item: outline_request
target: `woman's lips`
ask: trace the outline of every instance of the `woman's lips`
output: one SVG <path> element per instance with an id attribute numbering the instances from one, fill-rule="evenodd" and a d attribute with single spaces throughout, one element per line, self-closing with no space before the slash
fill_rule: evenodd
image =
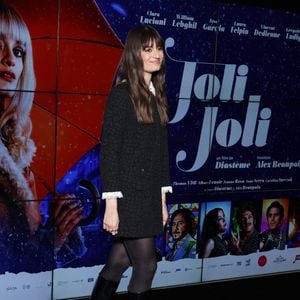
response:
<path id="1" fill-rule="evenodd" d="M 1 72 L 0 73 L 0 78 L 8 82 L 12 82 L 15 78 L 15 77 L 14 73 L 7 71 L 3 71 Z"/>

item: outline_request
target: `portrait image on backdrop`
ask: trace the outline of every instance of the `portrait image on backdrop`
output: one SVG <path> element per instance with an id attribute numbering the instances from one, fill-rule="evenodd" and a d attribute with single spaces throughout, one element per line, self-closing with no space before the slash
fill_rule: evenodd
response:
<path id="1" fill-rule="evenodd" d="M 172 261 L 185 258 L 196 258 L 197 238 L 197 228 L 199 209 L 199 203 L 187 203 L 185 204 L 179 204 L 169 205 L 169 222 L 167 226 L 166 241 L 166 251 L 165 260 Z"/>

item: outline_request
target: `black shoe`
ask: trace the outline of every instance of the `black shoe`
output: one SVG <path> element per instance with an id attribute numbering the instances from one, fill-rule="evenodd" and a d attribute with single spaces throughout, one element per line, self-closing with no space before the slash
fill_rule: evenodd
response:
<path id="1" fill-rule="evenodd" d="M 104 279 L 100 274 L 93 289 L 92 294 L 90 298 L 90 300 L 111 300 L 117 289 L 119 284 L 119 282 L 117 282 L 109 280 Z"/>
<path id="2" fill-rule="evenodd" d="M 133 300 L 150 300 L 150 290 L 140 293 L 134 293 L 128 292 L 128 299 Z"/>

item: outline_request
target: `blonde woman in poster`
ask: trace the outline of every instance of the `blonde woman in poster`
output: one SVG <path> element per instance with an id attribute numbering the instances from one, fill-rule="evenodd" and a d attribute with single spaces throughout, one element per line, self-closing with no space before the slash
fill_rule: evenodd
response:
<path id="1" fill-rule="evenodd" d="M 31 168 L 31 164 L 36 151 L 35 143 L 31 138 L 32 126 L 30 116 L 33 101 L 35 86 L 35 77 L 33 63 L 33 57 L 30 33 L 22 18 L 15 9 L 1 2 L 0 7 L 0 255 L 6 259 L 1 260 L 0 273 L 9 272 L 17 273 L 21 271 L 34 272 L 55 268 L 57 261 L 54 260 L 54 256 L 61 256 L 63 261 L 73 259 L 83 254 L 85 250 L 82 238 L 76 227 L 81 218 L 82 209 L 77 201 L 64 201 L 64 199 L 70 199 L 70 195 L 61 195 L 53 203 L 48 223 L 42 225 L 42 220 L 36 188 L 35 175 Z"/>

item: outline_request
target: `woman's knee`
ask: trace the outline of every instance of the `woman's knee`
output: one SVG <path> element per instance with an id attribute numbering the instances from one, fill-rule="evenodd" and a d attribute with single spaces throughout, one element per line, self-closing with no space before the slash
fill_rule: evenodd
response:
<path id="1" fill-rule="evenodd" d="M 157 268 L 157 261 L 156 260 L 152 260 L 149 264 L 149 272 L 153 273 L 154 274 L 156 272 Z"/>

